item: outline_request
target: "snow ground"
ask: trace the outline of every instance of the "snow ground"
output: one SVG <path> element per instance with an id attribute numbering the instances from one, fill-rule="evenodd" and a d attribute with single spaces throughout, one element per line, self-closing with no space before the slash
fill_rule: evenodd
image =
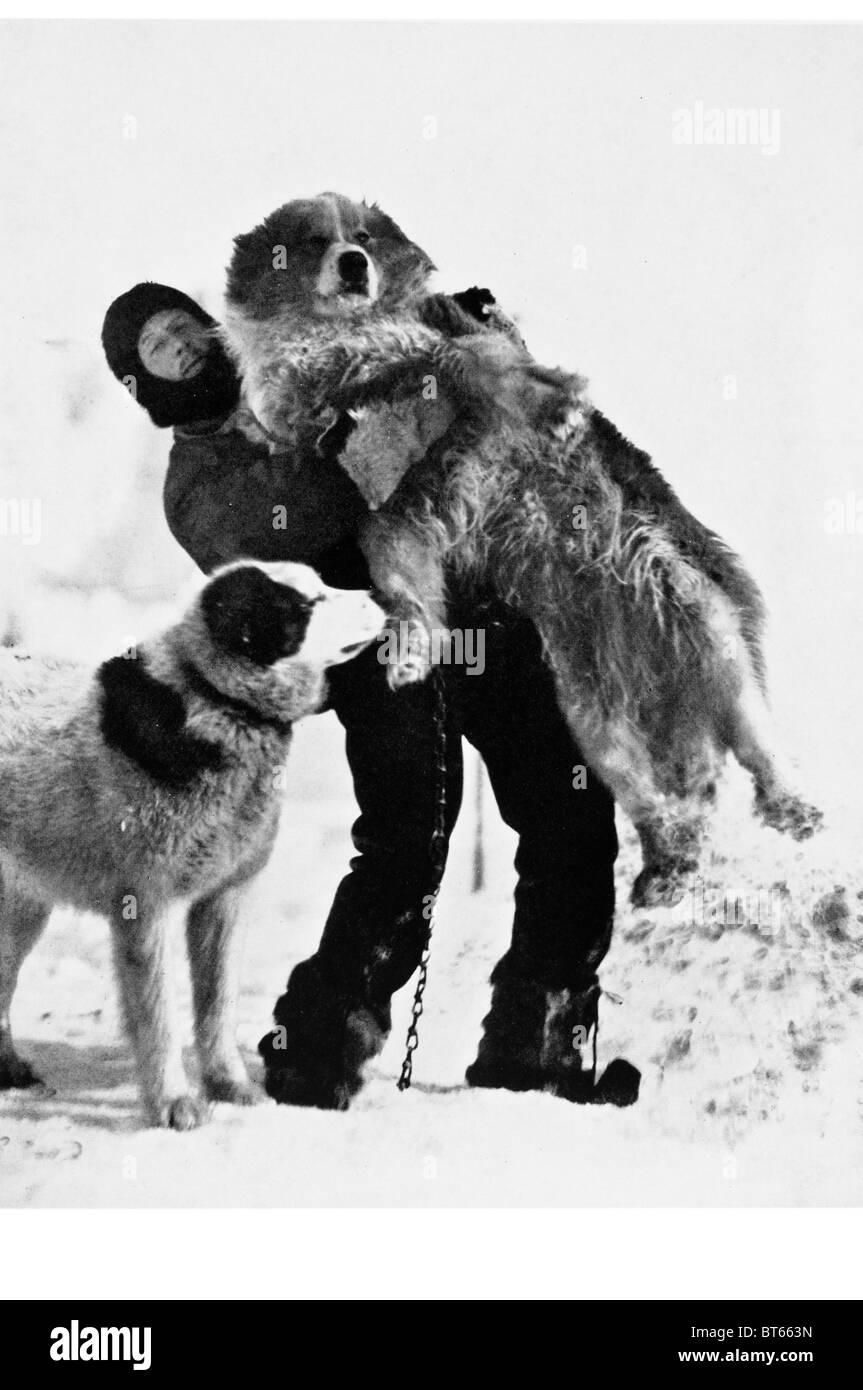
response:
<path id="1" fill-rule="evenodd" d="M 218 1106 L 208 1128 L 186 1135 L 142 1129 L 136 1104 L 130 1056 L 118 1030 L 105 927 L 99 920 L 59 912 L 22 973 L 15 1018 L 22 1049 L 50 1083 L 49 1090 L 0 1096 L 0 1202 L 34 1207 L 764 1205 L 858 1205 L 863 1197 L 860 1157 L 863 1122 L 859 1030 L 863 993 L 863 879 L 854 854 L 863 827 L 854 767 L 831 762 L 831 800 L 812 778 L 826 755 L 814 745 L 805 784 L 829 810 L 829 828 L 802 847 L 754 824 L 743 779 L 729 772 L 705 869 L 706 908 L 633 913 L 625 901 L 639 858 L 630 827 L 622 825 L 618 926 L 602 982 L 621 1002 L 603 1001 L 599 1065 L 623 1054 L 643 1070 L 641 1099 L 633 1109 L 580 1108 L 541 1094 L 473 1093 L 462 1083 L 488 999 L 487 977 L 509 934 L 513 838 L 487 809 L 487 886 L 471 894 L 472 817 L 465 809 L 438 912 L 413 1090 L 403 1095 L 396 1088 L 412 989 L 398 997 L 393 1034 L 365 1089 L 346 1115 L 277 1107 L 266 1099 L 254 1111 Z M 329 714 L 307 721 L 298 732 L 280 841 L 249 912 L 239 1032 L 253 1072 L 258 1070 L 255 1045 L 290 966 L 314 948 L 329 901 L 349 855 L 350 789 L 338 725 Z M 761 894 L 758 920 L 728 926 L 710 916 L 711 890 Z M 186 1021 L 190 996 L 177 932 L 178 969 Z M 841 724 L 827 734 L 833 750 L 843 745 Z"/>

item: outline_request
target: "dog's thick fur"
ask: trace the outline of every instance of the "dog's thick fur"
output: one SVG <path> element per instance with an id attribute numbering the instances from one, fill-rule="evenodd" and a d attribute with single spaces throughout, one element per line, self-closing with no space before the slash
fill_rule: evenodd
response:
<path id="1" fill-rule="evenodd" d="M 764 606 L 754 583 L 729 547 L 688 513 L 646 455 L 634 448 L 591 406 L 583 379 L 537 369 L 517 342 L 481 331 L 444 297 L 425 294 L 430 261 L 380 210 L 330 194 L 285 206 L 237 242 L 228 280 L 227 337 L 241 367 L 253 407 L 270 428 L 296 438 L 321 430 L 330 410 L 365 409 L 349 444 L 350 471 L 369 480 L 367 496 L 392 461 L 381 461 L 381 416 L 399 420 L 394 447 L 402 446 L 406 410 L 414 412 L 414 454 L 427 451 L 371 520 L 363 540 L 374 577 L 397 617 L 409 619 L 419 640 L 397 679 L 413 679 L 427 670 L 428 630 L 446 626 L 443 560 L 493 583 L 500 596 L 535 620 L 557 678 L 561 704 L 578 745 L 639 829 L 645 862 L 632 893 L 637 904 L 679 899 L 697 860 L 705 812 L 714 795 L 720 760 L 729 748 L 755 779 L 757 810 L 766 823 L 802 839 L 816 827 L 821 815 L 794 792 L 776 751 L 766 706 L 761 634 Z M 440 386 L 445 411 L 432 418 L 424 403 L 424 382 Z"/>
<path id="2" fill-rule="evenodd" d="M 0 1089 L 38 1084 L 39 1078 L 14 1049 L 9 1013 L 20 967 L 58 903 L 99 913 L 110 921 L 124 1019 L 136 1059 L 148 1121 L 185 1130 L 203 1122 L 212 1099 L 247 1104 L 254 1096 L 235 1038 L 238 950 L 235 924 L 244 893 L 269 856 L 277 827 L 281 796 L 279 771 L 288 753 L 293 721 L 321 706 L 327 665 L 348 659 L 379 632 L 384 614 L 366 593 L 330 589 L 304 565 L 239 562 L 216 573 L 175 626 L 131 655 L 112 658 L 96 670 L 5 652 L 0 657 Z M 187 935 L 203 1096 L 193 1095 L 186 1078 L 175 1020 L 164 914 L 176 900 L 188 900 Z"/>

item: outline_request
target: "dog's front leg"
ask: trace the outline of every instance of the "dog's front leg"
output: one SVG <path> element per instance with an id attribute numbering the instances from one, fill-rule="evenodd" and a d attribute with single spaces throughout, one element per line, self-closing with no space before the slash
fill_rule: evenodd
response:
<path id="1" fill-rule="evenodd" d="M 205 1093 L 209 1099 L 243 1105 L 254 1104 L 258 1095 L 250 1081 L 236 1041 L 236 1017 L 242 937 L 237 922 L 246 892 L 245 884 L 234 884 L 194 903 L 188 913 L 186 933 L 192 980 L 196 1041 Z"/>
<path id="2" fill-rule="evenodd" d="M 291 370 L 300 376 L 316 410 L 346 410 L 423 393 L 443 394 L 481 423 L 501 416 L 520 426 L 553 425 L 574 408 L 575 396 L 584 383 L 580 379 L 536 364 L 518 345 L 502 334 L 481 331 L 452 339 L 412 319 L 400 320 L 378 320 L 366 332 L 343 333 L 306 358 L 291 358 Z"/>
<path id="3" fill-rule="evenodd" d="M 433 381 L 435 399 L 440 387 L 460 382 L 466 377 L 466 358 L 442 334 L 408 318 L 376 320 L 373 327 L 315 339 L 311 346 L 301 340 L 288 340 L 282 345 L 280 358 L 260 371 L 246 373 L 245 388 L 254 416 L 269 432 L 285 442 L 295 437 L 298 424 L 306 416 L 329 420 L 334 412 L 344 412 L 416 394 L 419 398 Z"/>
<path id="4" fill-rule="evenodd" d="M 384 512 L 369 514 L 360 528 L 359 544 L 368 562 L 374 584 L 383 597 L 390 621 L 388 633 L 389 646 L 380 648 L 381 659 L 387 662 L 389 683 L 393 690 L 426 678 L 433 664 L 441 660 L 449 639 L 447 627 L 445 585 L 442 554 L 434 539 L 418 531 L 409 520 Z"/>
<path id="5" fill-rule="evenodd" d="M 176 1017 L 176 1004 L 171 983 L 170 955 L 163 910 L 157 905 L 147 905 L 145 897 L 129 893 L 112 916 L 112 941 L 122 1009 L 128 1034 L 134 1050 L 143 1101 L 148 1120 L 153 1125 L 183 1130 L 194 1128 L 205 1122 L 208 1112 L 207 1104 L 192 1094 L 184 1069 Z"/>
<path id="6" fill-rule="evenodd" d="M 378 400 L 391 400 L 395 394 L 412 388 L 421 389 L 425 377 L 450 378 L 461 358 L 441 334 L 413 320 L 376 320 L 368 331 L 344 332 L 325 346 L 316 345 L 316 353 L 300 364 L 300 370 L 320 409 L 332 408 L 346 410 Z"/>
<path id="7" fill-rule="evenodd" d="M 36 1086 L 42 1079 L 16 1051 L 11 1030 L 10 1011 L 21 966 L 43 930 L 50 912 L 49 905 L 31 897 L 17 885 L 11 874 L 0 878 L 0 1090 Z"/>

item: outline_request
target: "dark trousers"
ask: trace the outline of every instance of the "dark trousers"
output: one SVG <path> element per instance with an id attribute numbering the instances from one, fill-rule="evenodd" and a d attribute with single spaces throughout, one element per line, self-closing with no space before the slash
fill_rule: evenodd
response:
<path id="1" fill-rule="evenodd" d="M 502 818 L 517 834 L 515 913 L 511 943 L 493 978 L 536 984 L 548 990 L 585 988 L 609 947 L 614 909 L 613 870 L 617 847 L 612 798 L 589 770 L 584 788 L 572 785 L 583 760 L 558 709 L 554 684 L 533 625 L 496 603 L 472 603 L 469 616 L 451 611 L 451 626 L 485 630 L 485 670 L 471 675 L 465 667 L 444 667 L 446 722 L 446 834 L 455 823 L 462 797 L 462 734 L 483 757 Z M 430 849 L 436 813 L 436 758 L 435 693 L 432 681 L 391 692 L 375 645 L 353 661 L 332 671 L 330 704 L 345 728 L 347 753 L 360 814 L 352 829 L 356 855 L 339 887 L 315 958 L 315 971 L 345 1003 L 366 1002 L 387 1027 L 389 998 L 416 970 L 428 931 L 428 903 L 438 881 Z"/>

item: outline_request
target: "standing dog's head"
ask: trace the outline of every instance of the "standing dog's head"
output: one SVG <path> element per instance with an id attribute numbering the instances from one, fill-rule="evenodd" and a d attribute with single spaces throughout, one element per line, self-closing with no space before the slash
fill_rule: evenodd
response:
<path id="1" fill-rule="evenodd" d="M 356 203 L 337 193 L 325 193 L 311 199 L 291 201 L 272 213 L 259 226 L 235 239 L 233 257 L 228 270 L 227 297 L 228 314 L 263 322 L 306 323 L 310 320 L 349 318 L 367 312 L 374 304 L 389 308 L 401 306 L 422 291 L 435 265 L 378 206 Z"/>
<path id="2" fill-rule="evenodd" d="M 303 564 L 242 561 L 224 567 L 209 580 L 175 631 L 186 663 L 220 693 L 266 716 L 288 722 L 319 707 L 323 693 L 323 674 L 327 667 L 347 661 L 375 639 L 385 623 L 385 614 L 366 591 L 331 588 L 313 570 Z"/>
<path id="3" fill-rule="evenodd" d="M 121 655 L 104 662 L 97 672 L 101 733 L 107 745 L 123 754 L 161 784 L 180 788 L 207 771 L 218 772 L 232 730 L 258 731 L 263 724 L 287 736 L 293 721 L 318 709 L 323 701 L 325 668 L 348 660 L 375 638 L 386 620 L 383 612 L 365 591 L 335 589 L 325 585 L 314 571 L 302 564 L 241 561 L 220 569 L 199 593 L 177 626 L 144 647 L 138 661 Z"/>

